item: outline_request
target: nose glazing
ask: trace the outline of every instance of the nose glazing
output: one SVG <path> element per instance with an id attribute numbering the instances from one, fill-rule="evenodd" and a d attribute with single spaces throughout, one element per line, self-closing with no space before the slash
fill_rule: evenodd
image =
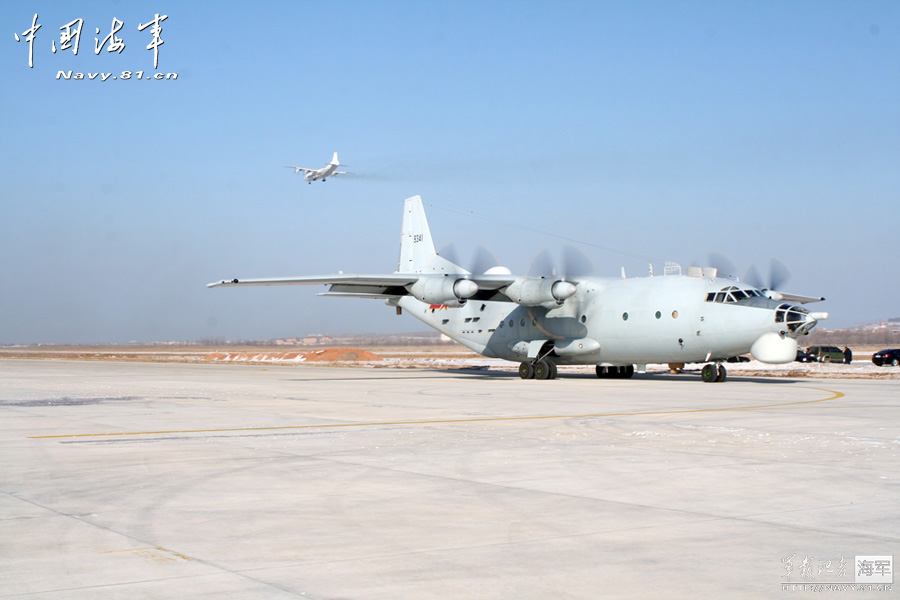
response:
<path id="1" fill-rule="evenodd" d="M 805 309 L 798 306 L 787 304 L 780 304 L 775 311 L 775 322 L 786 326 L 789 331 L 794 334 L 799 335 L 806 333 L 816 325 L 817 319 Z"/>

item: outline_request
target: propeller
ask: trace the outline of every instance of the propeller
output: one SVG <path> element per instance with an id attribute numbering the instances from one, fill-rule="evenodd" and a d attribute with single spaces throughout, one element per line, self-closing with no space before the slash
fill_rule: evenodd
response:
<path id="1" fill-rule="evenodd" d="M 738 272 L 737 268 L 729 258 L 723 254 L 718 252 L 710 252 L 708 256 L 708 265 L 716 269 L 719 277 L 736 279 L 738 276 Z"/>
<path id="2" fill-rule="evenodd" d="M 595 274 L 596 270 L 592 260 L 580 249 L 574 246 L 568 245 L 563 245 L 563 260 L 564 276 L 567 278 L 579 278 L 591 276 Z"/>
<path id="3" fill-rule="evenodd" d="M 592 261 L 582 250 L 570 245 L 563 245 L 561 254 L 562 260 L 558 263 L 548 248 L 542 249 L 532 260 L 527 273 L 528 277 L 540 277 L 553 278 L 557 277 L 568 281 L 592 275 L 595 271 Z"/>
<path id="4" fill-rule="evenodd" d="M 791 276 L 790 270 L 783 262 L 776 258 L 772 258 L 770 264 L 768 280 L 763 280 L 755 266 L 751 263 L 744 275 L 743 280 L 757 288 L 766 291 L 777 291 Z"/>
<path id="5" fill-rule="evenodd" d="M 487 247 L 482 244 L 478 245 L 469 261 L 462 261 L 458 254 L 456 246 L 452 241 L 444 246 L 438 251 L 438 255 L 474 274 L 481 274 L 492 268 L 500 264 L 498 258 Z"/>
<path id="6" fill-rule="evenodd" d="M 557 271 L 553 257 L 549 249 L 545 247 L 538 254 L 534 256 L 529 266 L 527 273 L 527 277 L 542 277 L 551 278 L 557 276 Z"/>

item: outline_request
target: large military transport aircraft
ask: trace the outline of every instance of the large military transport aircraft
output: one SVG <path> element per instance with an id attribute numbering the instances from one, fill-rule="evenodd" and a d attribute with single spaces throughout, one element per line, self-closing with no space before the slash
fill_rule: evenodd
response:
<path id="1" fill-rule="evenodd" d="M 292 166 L 286 166 L 284 167 L 294 169 L 296 173 L 305 172 L 304 180 L 310 184 L 314 181 L 318 180 L 325 181 L 327 177 L 342 174 L 353 174 L 352 172 L 342 171 L 336 171 L 337 167 L 347 165 L 341 165 L 339 161 L 337 152 L 334 152 L 332 160 L 325 167 L 317 169 Z"/>
<path id="2" fill-rule="evenodd" d="M 234 279 L 211 283 L 207 287 L 270 285 L 328 285 L 330 290 L 319 295 L 383 299 L 400 314 L 403 310 L 456 341 L 485 356 L 520 362 L 519 373 L 523 379 L 555 379 L 558 365 L 596 365 L 597 377 L 626 378 L 650 363 L 667 363 L 673 367 L 691 363 L 708 363 L 700 370 L 704 382 L 724 382 L 726 358 L 750 353 L 759 361 L 775 364 L 795 360 L 798 337 L 809 332 L 828 313 L 812 313 L 797 305 L 824 299 L 758 289 L 732 278 L 719 278 L 715 268 L 688 267 L 682 275 L 680 267 L 667 269 L 665 276 L 603 278 L 591 276 L 515 275 L 502 266 L 475 274 L 439 255 L 434 245 L 420 196 L 415 196 L 404 201 L 399 266 L 393 274 L 369 275 L 346 274 L 265 279 Z"/>

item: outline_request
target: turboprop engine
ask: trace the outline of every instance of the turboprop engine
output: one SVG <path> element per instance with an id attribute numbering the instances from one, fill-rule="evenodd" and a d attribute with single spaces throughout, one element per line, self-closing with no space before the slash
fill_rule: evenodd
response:
<path id="1" fill-rule="evenodd" d="M 569 282 L 560 280 L 523 278 L 515 281 L 506 288 L 505 293 L 513 302 L 525 306 L 543 306 L 547 308 L 553 308 L 562 304 L 576 292 L 576 286 Z"/>
<path id="2" fill-rule="evenodd" d="M 460 307 L 465 305 L 468 299 L 478 292 L 478 285 L 473 281 L 466 279 L 453 279 L 446 277 L 424 277 L 419 279 L 411 286 L 410 291 L 414 297 L 427 304 L 441 304 L 450 307 Z"/>

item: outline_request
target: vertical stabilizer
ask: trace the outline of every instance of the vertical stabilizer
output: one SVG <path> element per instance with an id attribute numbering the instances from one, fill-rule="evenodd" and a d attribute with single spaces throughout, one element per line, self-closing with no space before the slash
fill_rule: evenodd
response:
<path id="1" fill-rule="evenodd" d="M 330 163 L 328 164 L 336 166 L 341 166 L 339 162 L 338 156 L 338 152 L 334 152 L 333 157 Z"/>
<path id="2" fill-rule="evenodd" d="M 425 213 L 421 197 L 417 195 L 404 200 L 399 263 L 397 271 L 403 273 L 466 272 L 460 268 L 437 254 Z"/>

